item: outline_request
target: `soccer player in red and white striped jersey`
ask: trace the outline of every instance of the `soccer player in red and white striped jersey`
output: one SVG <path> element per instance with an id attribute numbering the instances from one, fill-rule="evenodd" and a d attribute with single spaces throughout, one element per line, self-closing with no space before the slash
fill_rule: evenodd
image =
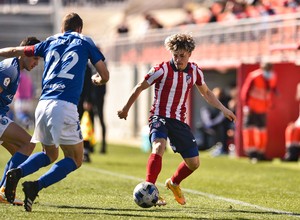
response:
<path id="1" fill-rule="evenodd" d="M 146 75 L 143 81 L 137 84 L 134 88 L 127 102 L 122 109 L 117 112 L 120 119 L 126 119 L 130 108 L 137 99 L 141 92 L 153 85 L 155 86 L 154 100 L 150 112 L 149 123 L 150 131 L 149 138 L 151 142 L 152 150 L 148 160 L 147 167 L 146 181 L 155 184 L 162 167 L 162 157 L 166 148 L 167 138 L 169 138 L 171 146 L 174 152 L 178 152 L 182 156 L 183 160 L 179 165 L 172 177 L 166 180 L 166 187 L 172 191 L 177 202 L 183 206 L 186 202 L 184 196 L 179 186 L 180 182 L 193 173 L 200 166 L 198 148 L 194 137 L 189 126 L 186 122 L 187 105 L 188 95 L 195 84 L 199 92 L 209 104 L 219 109 L 229 120 L 234 121 L 236 117 L 233 112 L 226 108 L 214 95 L 205 83 L 203 73 L 195 63 L 188 61 L 195 47 L 195 42 L 192 36 L 188 34 L 175 34 L 166 38 L 165 43 L 165 47 L 171 53 L 172 57 L 170 61 L 162 63 L 153 67 Z M 166 202 L 161 196 L 156 205 L 166 205 Z"/>

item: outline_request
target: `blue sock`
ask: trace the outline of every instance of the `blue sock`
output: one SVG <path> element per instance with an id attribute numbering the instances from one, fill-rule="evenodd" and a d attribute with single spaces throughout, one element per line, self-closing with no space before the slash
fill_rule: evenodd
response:
<path id="1" fill-rule="evenodd" d="M 4 169 L 4 172 L 0 183 L 0 187 L 2 187 L 6 181 L 6 174 L 9 169 L 12 158 L 10 158 L 10 159 L 7 163 Z"/>
<path id="2" fill-rule="evenodd" d="M 16 152 L 11 158 L 8 162 L 5 168 L 4 174 L 2 180 L 1 179 L 1 184 L 0 186 L 6 186 L 6 176 L 5 176 L 8 170 L 10 170 L 10 169 L 18 167 L 18 165 L 19 165 L 25 161 L 28 157 L 28 156 L 23 154 L 19 152 Z"/>
<path id="3" fill-rule="evenodd" d="M 22 164 L 17 167 L 20 168 L 21 168 L 22 173 L 22 177 L 24 177 L 35 172 L 41 168 L 47 166 L 51 163 L 50 159 L 44 152 L 40 152 L 32 155 L 24 162 Z"/>
<path id="4" fill-rule="evenodd" d="M 73 159 L 67 157 L 54 164 L 51 168 L 51 169 L 38 179 L 39 188 L 39 192 L 42 188 L 45 188 L 65 178 L 68 174 L 77 169 L 76 163 L 75 163 Z"/>
<path id="5" fill-rule="evenodd" d="M 12 156 L 11 161 L 9 168 L 9 170 L 13 168 L 16 168 L 17 167 L 22 163 L 28 158 L 28 156 L 23 154 L 19 152 L 17 152 Z"/>

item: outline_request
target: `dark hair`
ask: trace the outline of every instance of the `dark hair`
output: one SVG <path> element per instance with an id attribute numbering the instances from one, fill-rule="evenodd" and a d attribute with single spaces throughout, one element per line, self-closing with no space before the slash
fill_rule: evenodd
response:
<path id="1" fill-rule="evenodd" d="M 272 63 L 268 62 L 264 62 L 262 63 L 261 64 L 261 68 L 264 70 L 268 71 L 272 70 L 273 66 Z"/>
<path id="2" fill-rule="evenodd" d="M 62 28 L 64 32 L 69 31 L 76 31 L 76 29 L 84 27 L 83 26 L 83 21 L 80 16 L 76 13 L 72 13 L 74 12 L 67 14 L 64 18 L 62 22 Z"/>
<path id="3" fill-rule="evenodd" d="M 32 37 L 28 37 L 22 40 L 22 43 L 21 41 L 20 46 L 25 46 L 34 45 L 38 43 L 40 43 L 40 39 L 39 41 L 36 37 L 30 36 Z"/>

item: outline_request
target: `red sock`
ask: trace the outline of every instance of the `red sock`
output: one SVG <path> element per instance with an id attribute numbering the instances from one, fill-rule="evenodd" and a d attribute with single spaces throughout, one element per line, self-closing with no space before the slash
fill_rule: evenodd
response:
<path id="1" fill-rule="evenodd" d="M 260 134 L 260 139 L 261 141 L 259 146 L 258 146 L 261 151 L 261 152 L 265 153 L 266 151 L 267 141 L 268 137 L 267 136 L 267 131 L 265 130 L 261 131 L 260 130 L 259 136 Z"/>
<path id="2" fill-rule="evenodd" d="M 193 171 L 188 168 L 184 161 L 178 166 L 178 167 L 176 171 L 171 178 L 172 182 L 178 185 L 180 184 L 182 180 L 189 176 L 189 175 L 193 173 Z"/>
<path id="3" fill-rule="evenodd" d="M 252 149 L 255 145 L 254 140 L 254 131 L 253 129 L 245 128 L 244 127 L 243 134 L 243 144 L 245 152 L 247 152 Z"/>
<path id="4" fill-rule="evenodd" d="M 151 153 L 153 154 L 150 154 L 147 165 L 147 168 L 146 181 L 155 184 L 155 183 L 160 172 L 162 167 L 162 157 L 160 155 Z"/>

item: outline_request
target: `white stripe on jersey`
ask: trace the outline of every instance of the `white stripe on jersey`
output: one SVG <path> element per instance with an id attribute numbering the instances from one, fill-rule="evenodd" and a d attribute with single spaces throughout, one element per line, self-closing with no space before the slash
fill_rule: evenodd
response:
<path id="1" fill-rule="evenodd" d="M 153 83 L 153 80 L 159 77 L 163 74 L 164 74 L 159 86 L 159 88 L 162 88 L 164 84 L 162 83 L 165 82 L 167 75 L 168 71 L 168 67 L 166 63 L 161 67 L 164 69 L 160 69 L 160 71 L 155 72 L 153 76 L 155 76 L 152 81 Z M 160 89 L 157 95 L 155 106 L 155 110 L 154 114 L 157 115 L 159 115 L 159 112 L 160 106 L 159 106 L 161 98 L 161 95 L 163 91 L 164 90 Z M 150 81 L 150 78 L 149 79 Z"/>
<path id="2" fill-rule="evenodd" d="M 196 82 L 197 78 L 197 73 L 200 74 L 201 78 L 201 84 L 205 84 L 203 72 L 200 70 L 202 69 L 200 69 L 195 65 L 191 65 L 191 66 L 193 69 L 193 77 L 194 81 L 193 84 Z"/>
<path id="3" fill-rule="evenodd" d="M 180 100 L 179 104 L 178 104 L 175 112 L 176 118 L 176 119 L 180 120 L 181 118 L 182 110 L 181 112 L 182 105 L 183 107 L 183 104 L 186 109 L 187 107 L 186 101 L 185 103 L 183 103 L 185 99 L 185 94 L 187 93 L 188 85 L 186 80 L 183 80 L 183 84 Z M 184 114 L 184 118 L 186 118 L 186 111 Z M 185 73 L 181 73 L 185 76 L 188 74 Z M 176 73 L 178 76 L 179 78 L 179 74 L 177 71 Z"/>
<path id="4" fill-rule="evenodd" d="M 167 103 L 166 107 L 166 111 L 165 113 L 167 118 L 168 116 L 168 119 L 171 115 L 171 108 L 173 104 L 173 101 L 175 96 L 175 92 L 178 82 L 178 76 L 179 78 L 178 72 L 174 72 L 173 81 L 171 89 L 169 94 Z M 171 91 L 175 90 L 174 91 L 174 92 Z"/>
<path id="5" fill-rule="evenodd" d="M 169 62 L 164 62 L 150 71 L 146 77 L 147 81 L 150 85 L 153 84 L 155 85 L 155 93 L 154 102 L 152 106 L 151 113 L 155 115 L 160 115 L 169 118 L 175 118 L 178 120 L 185 122 L 186 118 L 187 110 L 187 104 L 188 94 L 197 81 L 199 85 L 205 84 L 203 74 L 196 64 L 190 63 L 191 69 L 187 72 L 179 72 L 173 69 Z"/>

